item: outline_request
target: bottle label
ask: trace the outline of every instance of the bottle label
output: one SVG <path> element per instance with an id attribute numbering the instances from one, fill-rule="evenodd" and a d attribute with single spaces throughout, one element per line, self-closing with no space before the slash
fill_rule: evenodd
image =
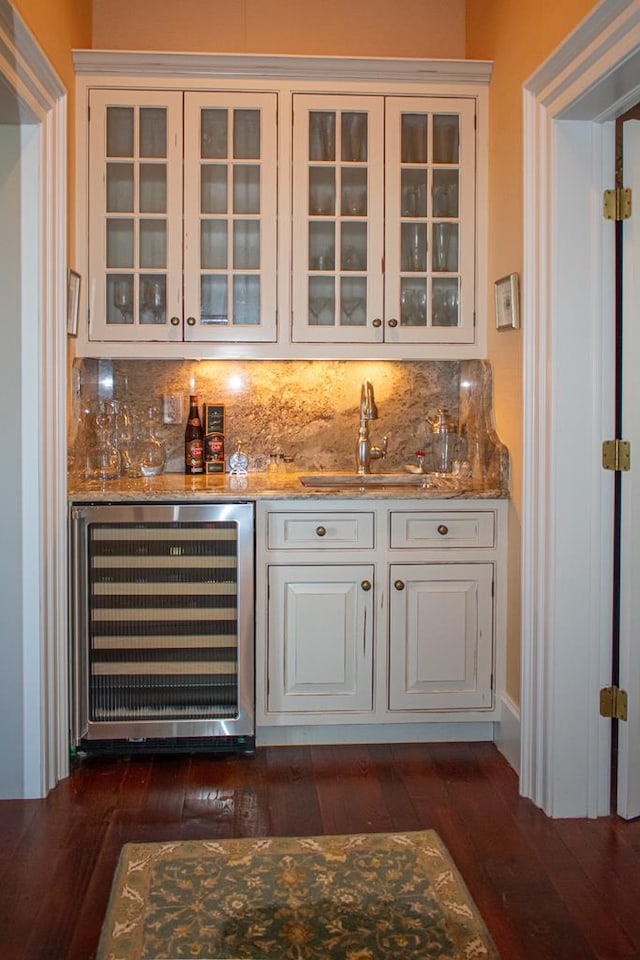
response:
<path id="1" fill-rule="evenodd" d="M 203 446 L 202 439 L 196 439 L 185 442 L 185 466 L 188 473 L 200 473 L 204 472 L 203 457 Z"/>

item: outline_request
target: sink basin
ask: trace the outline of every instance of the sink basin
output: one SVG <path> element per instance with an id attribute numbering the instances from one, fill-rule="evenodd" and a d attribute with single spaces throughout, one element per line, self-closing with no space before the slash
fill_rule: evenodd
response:
<path id="1" fill-rule="evenodd" d="M 299 477 L 301 483 L 306 486 L 320 488 L 331 487 L 338 488 L 405 487 L 434 488 L 439 485 L 426 474 L 418 474 L 402 473 L 358 475 L 357 474 L 326 474 L 304 475 Z"/>

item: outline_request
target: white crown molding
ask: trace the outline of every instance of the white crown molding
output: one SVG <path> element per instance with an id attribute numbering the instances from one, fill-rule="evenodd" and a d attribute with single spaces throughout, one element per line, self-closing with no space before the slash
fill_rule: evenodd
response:
<path id="1" fill-rule="evenodd" d="M 19 97 L 18 119 L 32 122 L 37 119 L 41 120 L 56 101 L 66 94 L 65 87 L 38 45 L 32 34 L 7 0 L 0 0 L 0 74 L 8 85 Z"/>
<path id="2" fill-rule="evenodd" d="M 77 75 L 117 75 L 154 77 L 253 78 L 281 80 L 343 80 L 381 82 L 433 82 L 440 83 L 465 82 L 489 84 L 492 67 L 492 61 L 345 57 L 271 56 L 245 54 L 220 54 L 132 51 L 73 50 L 73 61 Z"/>

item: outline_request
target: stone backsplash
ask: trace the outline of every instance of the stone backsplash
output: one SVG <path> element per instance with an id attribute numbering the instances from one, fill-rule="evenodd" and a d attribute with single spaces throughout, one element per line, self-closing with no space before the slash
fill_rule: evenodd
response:
<path id="1" fill-rule="evenodd" d="M 369 425 L 373 443 L 380 444 L 384 435 L 389 437 L 384 472 L 399 470 L 414 458 L 416 451 L 428 449 L 428 426 L 424 419 L 445 406 L 465 437 L 468 460 L 476 478 L 508 490 L 508 457 L 493 428 L 491 368 L 487 361 L 423 361 L 419 362 L 323 361 L 221 361 L 84 360 L 74 361 L 70 440 L 72 448 L 82 410 L 102 399 L 117 399 L 135 407 L 154 402 L 162 408 L 163 394 L 182 396 L 183 422 L 179 425 L 160 425 L 159 434 L 167 448 L 167 471 L 183 471 L 183 442 L 190 391 L 198 395 L 200 403 L 225 404 L 226 456 L 241 446 L 249 457 L 250 469 L 263 469 L 271 453 L 293 456 L 297 471 L 342 471 L 354 469 L 362 380 L 372 380 L 379 417 Z"/>

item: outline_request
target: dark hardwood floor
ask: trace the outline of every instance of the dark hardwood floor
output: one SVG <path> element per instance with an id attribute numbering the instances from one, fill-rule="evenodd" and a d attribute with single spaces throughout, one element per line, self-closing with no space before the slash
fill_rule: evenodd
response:
<path id="1" fill-rule="evenodd" d="M 516 776 L 492 744 L 412 744 L 400 745 L 259 748 L 254 757 L 192 755 L 83 760 L 45 801 L 0 802 L 0 960 L 87 960 L 94 957 L 114 870 L 123 843 L 130 841 L 269 835 L 303 835 L 436 829 L 448 847 L 505 960 L 611 960 L 640 957 L 640 821 L 626 823 L 614 817 L 597 820 L 550 820 L 518 794 Z"/>

